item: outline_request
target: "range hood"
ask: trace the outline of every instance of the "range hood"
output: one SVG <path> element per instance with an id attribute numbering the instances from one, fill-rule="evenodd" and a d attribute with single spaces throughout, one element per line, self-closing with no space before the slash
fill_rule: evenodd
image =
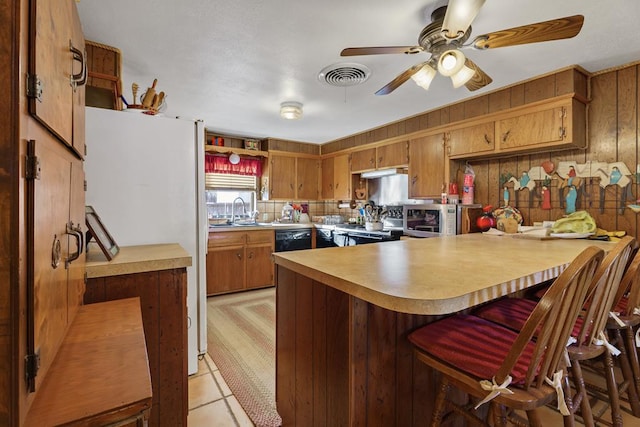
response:
<path id="1" fill-rule="evenodd" d="M 392 168 L 390 169 L 382 169 L 371 171 L 361 173 L 361 178 L 366 179 L 373 179 L 388 176 L 400 174 L 405 174 L 408 172 L 404 169 L 396 168 Z"/>

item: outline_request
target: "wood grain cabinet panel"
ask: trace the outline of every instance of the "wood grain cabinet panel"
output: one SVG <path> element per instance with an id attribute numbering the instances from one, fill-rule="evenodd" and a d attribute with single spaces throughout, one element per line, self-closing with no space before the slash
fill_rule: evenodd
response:
<path id="1" fill-rule="evenodd" d="M 352 188 L 350 164 L 351 155 L 347 154 L 344 154 L 333 157 L 328 157 L 322 160 L 321 165 L 322 184 L 321 185 L 321 197 L 325 200 L 348 200 L 352 198 Z"/>
<path id="2" fill-rule="evenodd" d="M 404 167 L 408 165 L 408 141 L 395 142 L 397 143 L 388 144 L 377 147 L 376 160 L 376 164 L 378 169 L 398 167 Z"/>
<path id="3" fill-rule="evenodd" d="M 508 116 L 496 122 L 499 150 L 503 152 L 567 148 L 586 148 L 586 105 L 574 99 L 559 103 L 555 102 L 540 106 L 534 109 L 524 111 L 520 114 Z"/>
<path id="4" fill-rule="evenodd" d="M 488 122 L 452 130 L 446 133 L 447 143 L 447 152 L 450 158 L 454 158 L 469 154 L 476 154 L 486 152 L 493 152 L 495 148 L 495 121 Z"/>
<path id="5" fill-rule="evenodd" d="M 271 154 L 269 173 L 271 185 L 271 189 L 270 193 L 271 199 L 288 199 L 317 200 L 320 190 L 320 160 L 316 157 L 298 157 L 287 155 Z"/>
<path id="6" fill-rule="evenodd" d="M 410 140 L 409 145 L 409 166 L 408 170 L 409 178 L 409 198 L 422 198 L 438 196 L 441 194 L 443 186 L 449 180 L 445 175 L 445 150 L 444 145 L 445 137 L 444 133 L 440 133 Z"/>
<path id="7" fill-rule="evenodd" d="M 375 170 L 377 167 L 376 156 L 377 158 L 376 148 L 363 149 L 365 150 L 354 151 L 351 155 L 351 172 L 354 173 Z"/>
<path id="8" fill-rule="evenodd" d="M 216 295 L 250 289 L 254 289 L 273 286 L 274 268 L 272 256 L 275 246 L 275 237 L 273 229 L 265 230 L 218 232 L 209 233 L 208 253 L 206 263 L 207 295 Z"/>
<path id="9" fill-rule="evenodd" d="M 117 300 L 133 297 L 139 297 L 145 334 L 152 385 L 153 397 L 149 426 L 186 426 L 188 411 L 187 328 L 187 277 L 186 268 L 171 269 L 88 279 L 84 300 L 85 304 Z"/>

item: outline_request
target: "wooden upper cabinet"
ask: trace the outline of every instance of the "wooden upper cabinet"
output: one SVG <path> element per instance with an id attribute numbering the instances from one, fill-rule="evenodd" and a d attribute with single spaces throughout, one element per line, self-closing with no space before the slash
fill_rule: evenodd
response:
<path id="1" fill-rule="evenodd" d="M 297 162 L 296 166 L 297 170 L 296 176 L 297 180 L 296 185 L 296 198 L 304 200 L 317 200 L 319 195 L 320 177 L 320 161 L 316 158 L 308 158 L 300 157 L 295 161 Z"/>
<path id="2" fill-rule="evenodd" d="M 518 114 L 510 115 L 496 122 L 499 148 L 501 152 L 563 148 L 586 148 L 586 109 L 585 104 L 573 99 L 558 103 L 552 103 L 524 110 Z"/>
<path id="3" fill-rule="evenodd" d="M 318 197 L 320 185 L 320 163 L 317 158 L 309 157 L 298 157 L 286 155 L 271 154 L 269 171 L 271 188 L 270 199 L 293 199 L 316 200 Z"/>
<path id="4" fill-rule="evenodd" d="M 402 141 L 377 147 L 377 153 L 376 162 L 378 169 L 408 166 L 408 141 Z"/>
<path id="5" fill-rule="evenodd" d="M 406 141 L 402 141 L 371 148 L 356 151 L 351 154 L 351 172 L 356 173 L 394 167 L 406 167 L 408 163 L 408 145 Z"/>
<path id="6" fill-rule="evenodd" d="M 447 142 L 447 152 L 450 158 L 454 158 L 470 154 L 475 154 L 487 152 L 493 152 L 495 148 L 495 121 L 488 122 L 451 130 L 446 134 Z"/>
<path id="7" fill-rule="evenodd" d="M 375 170 L 377 166 L 376 163 L 376 147 L 367 149 L 356 151 L 351 154 L 351 172 L 359 172 Z"/>
<path id="8" fill-rule="evenodd" d="M 409 145 L 409 166 L 408 171 L 409 177 L 409 198 L 424 198 L 437 196 L 441 195 L 442 187 L 449 179 L 445 176 L 445 150 L 444 145 L 445 135 L 442 133 L 426 136 L 410 140 Z"/>
<path id="9" fill-rule="evenodd" d="M 322 160 L 322 183 L 321 198 L 327 200 L 348 200 L 352 199 L 351 188 L 351 181 L 350 158 L 350 154 L 344 154 L 333 157 L 328 157 Z"/>
<path id="10" fill-rule="evenodd" d="M 351 188 L 351 176 L 349 160 L 349 154 L 344 154 L 334 157 L 333 170 L 334 168 L 334 191 L 333 198 L 337 200 L 348 200 L 352 199 Z"/>
<path id="11" fill-rule="evenodd" d="M 321 198 L 326 200 L 330 200 L 334 198 L 334 157 L 328 157 L 321 160 L 321 166 L 322 181 L 321 186 Z"/>
<path id="12" fill-rule="evenodd" d="M 84 86 L 87 76 L 84 39 L 74 1 L 55 2 L 46 0 L 35 0 L 31 20 L 31 39 L 32 60 L 30 61 L 28 82 L 29 110 L 41 123 L 81 156 L 84 155 L 84 132 L 74 133 L 74 129 L 84 129 Z"/>
<path id="13" fill-rule="evenodd" d="M 279 155 L 271 155 L 269 172 L 270 178 L 270 199 L 291 199 L 295 198 L 295 173 L 296 159 L 295 157 Z"/>

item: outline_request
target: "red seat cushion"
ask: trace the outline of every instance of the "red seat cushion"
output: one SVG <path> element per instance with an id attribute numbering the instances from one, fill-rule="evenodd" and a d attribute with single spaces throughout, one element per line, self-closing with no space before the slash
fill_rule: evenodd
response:
<path id="1" fill-rule="evenodd" d="M 409 335 L 410 342 L 420 349 L 467 373 L 480 379 L 491 380 L 508 354 L 518 334 L 514 331 L 473 315 L 455 315 L 420 328 Z M 512 384 L 520 384 L 524 382 L 535 344 L 530 342 L 518 360 L 511 374 L 512 378 Z"/>
<path id="2" fill-rule="evenodd" d="M 535 301 L 523 298 L 504 298 L 486 305 L 474 311 L 474 315 L 484 319 L 501 325 L 519 332 L 538 303 Z M 577 337 L 584 322 L 583 317 L 578 317 L 572 331 L 572 336 Z M 538 335 L 540 331 L 540 326 L 535 331 L 534 336 Z"/>
<path id="3" fill-rule="evenodd" d="M 494 322 L 517 331 L 521 330 L 529 316 L 537 304 L 537 302 L 529 299 L 521 298 L 505 298 L 476 309 L 473 314 L 486 320 Z"/>
<path id="4" fill-rule="evenodd" d="M 614 310 L 615 312 L 620 313 L 626 313 L 627 308 L 628 304 L 628 299 L 625 295 L 624 297 L 622 297 L 616 306 Z"/>

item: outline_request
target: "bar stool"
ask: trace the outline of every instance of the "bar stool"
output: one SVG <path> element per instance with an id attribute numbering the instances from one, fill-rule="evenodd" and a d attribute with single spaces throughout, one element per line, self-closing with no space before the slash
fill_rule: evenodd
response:
<path id="1" fill-rule="evenodd" d="M 637 394 L 640 396 L 640 367 L 637 348 L 640 342 L 640 336 L 634 338 L 640 324 L 640 254 L 636 253 L 629 265 L 621 281 L 616 297 L 614 312 L 617 318 L 613 317 L 608 320 L 607 327 L 609 333 L 614 336 L 615 344 L 620 346 L 629 363 L 630 374 L 633 378 Z M 638 416 L 634 410 L 634 415 Z"/>
<path id="2" fill-rule="evenodd" d="M 473 315 L 458 314 L 424 326 L 411 333 L 408 338 L 413 345 L 417 359 L 441 373 L 441 381 L 430 426 L 439 426 L 447 412 L 452 411 L 477 424 L 486 425 L 480 416 L 448 399 L 446 394 L 452 385 L 479 400 L 475 407 L 490 401 L 490 411 L 496 425 L 505 425 L 514 410 L 524 410 L 531 426 L 542 426 L 537 409 L 556 399 L 563 410 L 565 425 L 573 425 L 573 414 L 564 407 L 563 393 L 569 389 L 566 373 L 566 344 L 581 308 L 588 294 L 590 281 L 603 258 L 603 251 L 594 247 L 589 247 L 582 252 L 560 275 L 534 309 L 519 333 L 513 330 Z M 537 340 L 532 339 L 537 330 Z"/>
<path id="3" fill-rule="evenodd" d="M 594 419 L 586 388 L 597 390 L 595 386 L 585 383 L 580 362 L 588 361 L 592 364 L 598 362 L 600 366 L 598 372 L 606 379 L 609 405 L 614 426 L 622 425 L 622 417 L 620 411 L 619 394 L 626 392 L 632 407 L 640 409 L 638 398 L 632 379 L 626 358 L 615 359 L 622 365 L 623 379 L 619 384 L 615 378 L 613 354 L 620 351 L 611 345 L 605 332 L 607 320 L 612 309 L 622 276 L 627 266 L 634 243 L 633 237 L 625 237 L 608 253 L 591 282 L 588 297 L 582 311 L 575 324 L 572 332 L 573 344 L 568 347 L 568 353 L 571 364 L 571 373 L 576 393 L 572 396 L 566 396 L 569 408 L 573 413 L 580 407 L 585 426 L 594 426 Z M 477 309 L 474 314 L 482 318 L 516 330 L 520 329 L 536 305 L 535 301 L 523 298 L 507 298 Z M 595 417 L 600 420 L 602 412 Z"/>

